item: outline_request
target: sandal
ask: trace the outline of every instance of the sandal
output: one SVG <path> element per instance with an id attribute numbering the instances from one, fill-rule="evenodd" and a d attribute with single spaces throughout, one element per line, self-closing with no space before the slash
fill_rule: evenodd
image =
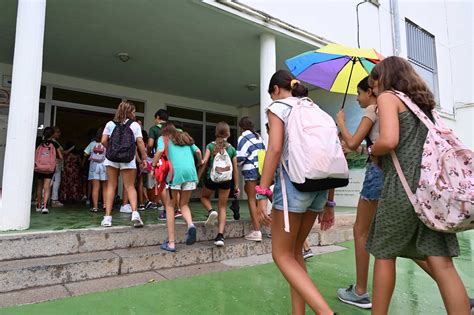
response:
<path id="1" fill-rule="evenodd" d="M 169 252 L 176 252 L 176 248 L 170 248 L 169 245 L 170 242 L 167 240 L 166 239 L 160 247 L 162 249 Z M 171 241 L 171 243 L 174 243 L 174 241 Z"/>

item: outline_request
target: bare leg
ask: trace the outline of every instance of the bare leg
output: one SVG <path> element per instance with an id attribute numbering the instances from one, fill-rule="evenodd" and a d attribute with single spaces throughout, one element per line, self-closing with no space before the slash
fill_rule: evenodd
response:
<path id="1" fill-rule="evenodd" d="M 123 182 L 123 197 L 122 204 L 125 205 L 130 203 L 129 198 L 127 191 L 127 188 L 125 186 L 125 180 L 123 180 L 124 184 Z M 122 177 L 123 179 L 123 175 L 122 173 Z"/>
<path id="2" fill-rule="evenodd" d="M 92 200 L 93 208 L 98 208 L 99 193 L 100 185 L 100 181 L 98 180 L 92 180 Z"/>
<path id="3" fill-rule="evenodd" d="M 451 257 L 435 256 L 431 256 L 427 258 L 427 262 L 440 291 L 448 315 L 470 315 L 470 302 L 464 285 L 455 268 Z"/>
<path id="4" fill-rule="evenodd" d="M 248 199 L 249 210 L 251 218 L 253 229 L 255 231 L 260 231 L 260 224 L 257 219 L 256 215 L 257 209 L 257 204 L 255 187 L 257 186 L 257 181 L 245 181 L 244 189 L 247 195 Z"/>
<path id="5" fill-rule="evenodd" d="M 303 247 L 304 251 L 308 251 L 310 248 L 309 243 L 306 239 L 303 244 Z"/>
<path id="6" fill-rule="evenodd" d="M 301 223 L 300 229 L 296 240 L 295 253 L 294 252 L 295 258 L 301 267 L 307 272 L 306 267 L 302 253 L 302 250 L 306 245 L 309 250 L 309 245 L 307 241 L 307 237 L 312 228 L 317 215 L 316 212 L 311 211 L 307 211 L 303 216 Z M 305 314 L 305 302 L 303 298 L 297 291 L 297 290 L 292 287 L 291 286 L 292 305 L 292 314 Z"/>
<path id="7" fill-rule="evenodd" d="M 36 192 L 37 204 L 40 205 L 41 205 L 43 201 L 43 192 L 44 180 L 38 179 L 37 180 Z"/>
<path id="8" fill-rule="evenodd" d="M 138 201 L 139 204 L 144 204 L 144 200 L 143 187 L 144 189 L 143 177 L 144 175 L 142 174 L 138 179 L 137 191 Z"/>
<path id="9" fill-rule="evenodd" d="M 193 191 L 185 191 L 181 190 L 179 193 L 180 196 L 179 201 L 179 208 L 180 208 L 183 215 L 183 217 L 188 226 L 194 225 L 193 224 L 191 211 L 189 206 L 189 202 L 192 192 Z"/>
<path id="10" fill-rule="evenodd" d="M 132 212 L 137 211 L 137 192 L 135 188 L 136 169 L 125 169 L 120 171 L 123 179 L 127 197 L 132 209 Z"/>
<path id="11" fill-rule="evenodd" d="M 359 199 L 356 219 L 353 230 L 355 247 L 356 275 L 356 293 L 360 295 L 365 294 L 367 291 L 368 271 L 370 258 L 369 254 L 365 248 L 369 229 L 377 207 L 378 201 L 370 201 Z"/>
<path id="12" fill-rule="evenodd" d="M 107 181 L 101 181 L 100 184 L 101 184 L 102 198 L 103 206 L 105 207 L 107 205 L 106 202 L 107 183 Z"/>
<path id="13" fill-rule="evenodd" d="M 388 314 L 388 310 L 395 285 L 396 275 L 396 259 L 380 259 L 376 258 L 375 261 L 374 271 L 373 286 L 373 292 L 372 315 L 384 315 Z"/>
<path id="14" fill-rule="evenodd" d="M 106 195 L 106 216 L 110 216 L 112 213 L 113 204 L 116 190 L 117 186 L 117 182 L 119 173 L 119 169 L 109 166 L 107 166 L 107 170 L 108 180 Z"/>
<path id="15" fill-rule="evenodd" d="M 211 195 L 215 192 L 205 187 L 203 187 L 201 193 L 201 199 L 200 197 L 201 202 L 205 209 L 209 211 L 210 210 L 212 209 L 212 205 L 210 199 Z"/>
<path id="16" fill-rule="evenodd" d="M 305 222 L 302 229 L 302 224 L 303 214 L 289 213 L 289 219 L 291 228 L 289 233 L 285 232 L 283 228 L 284 224 L 283 215 L 283 211 L 273 209 L 272 214 L 272 253 L 274 261 L 292 288 L 292 297 L 296 298 L 293 303 L 298 313 L 293 314 L 299 314 L 302 310 L 302 301 L 308 304 L 316 314 L 333 314 L 331 309 L 314 284 L 303 266 L 302 256 L 301 252 L 303 243 L 307 236 L 311 228 L 307 229 L 307 225 L 314 225 L 315 214 L 311 214 L 313 217 L 313 221 Z"/>
<path id="17" fill-rule="evenodd" d="M 230 190 L 230 189 L 225 190 L 219 189 L 218 192 L 218 233 L 224 234 L 225 227 L 226 221 L 226 211 L 228 198 Z"/>
<path id="18" fill-rule="evenodd" d="M 43 202 L 45 206 L 47 206 L 51 192 L 51 179 L 46 178 L 46 179 L 43 180 Z"/>
<path id="19" fill-rule="evenodd" d="M 142 191 L 142 192 L 145 203 L 149 201 L 148 193 L 146 188 L 143 184 Z"/>
<path id="20" fill-rule="evenodd" d="M 166 218 L 167 218 L 166 222 L 168 233 L 168 242 L 169 242 L 168 246 L 171 248 L 175 248 L 175 223 L 174 210 L 176 203 L 178 192 L 177 190 L 172 190 L 172 198 L 168 198 L 167 197 L 165 206 L 166 208 Z"/>

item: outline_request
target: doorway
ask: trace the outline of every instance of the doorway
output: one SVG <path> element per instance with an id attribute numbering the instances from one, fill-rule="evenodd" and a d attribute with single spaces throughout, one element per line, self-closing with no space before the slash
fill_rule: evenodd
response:
<path id="1" fill-rule="evenodd" d="M 76 148 L 82 151 L 90 142 L 95 136 L 98 128 L 105 127 L 107 122 L 113 119 L 114 114 L 110 113 L 99 112 L 73 108 L 69 108 L 58 106 L 54 106 L 56 107 L 54 111 L 55 115 L 54 119 L 55 125 L 59 127 L 61 131 L 61 137 L 60 142 L 63 146 L 67 143 L 70 142 L 75 144 Z"/>

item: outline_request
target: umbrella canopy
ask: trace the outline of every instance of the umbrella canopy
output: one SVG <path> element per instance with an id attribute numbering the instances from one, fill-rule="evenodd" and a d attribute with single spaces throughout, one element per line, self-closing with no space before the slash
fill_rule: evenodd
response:
<path id="1" fill-rule="evenodd" d="M 357 84 L 370 73 L 374 65 L 384 58 L 374 49 L 353 48 L 335 44 L 330 44 L 317 50 L 306 52 L 286 60 L 286 64 L 294 76 L 299 79 L 306 82 L 332 92 L 343 93 L 357 95 Z"/>

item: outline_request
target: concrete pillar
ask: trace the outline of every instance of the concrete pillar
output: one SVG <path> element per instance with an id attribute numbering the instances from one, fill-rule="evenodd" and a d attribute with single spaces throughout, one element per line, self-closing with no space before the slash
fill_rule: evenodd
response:
<path id="1" fill-rule="evenodd" d="M 2 206 L 0 210 L 0 231 L 28 229 L 30 222 L 31 196 L 34 165 L 34 155 L 38 121 L 39 107 L 39 99 L 42 70 L 43 44 L 45 22 L 46 0 L 18 0 L 18 6 L 12 78 L 12 84 L 4 165 L 3 180 Z"/>
<path id="2" fill-rule="evenodd" d="M 268 88 L 271 77 L 276 71 L 276 44 L 274 35 L 265 33 L 260 36 L 260 118 L 261 134 L 266 143 L 268 139 L 268 137 L 265 125 L 267 122 L 267 117 L 265 113 L 265 107 L 269 105 L 272 101 L 268 92 Z"/>

